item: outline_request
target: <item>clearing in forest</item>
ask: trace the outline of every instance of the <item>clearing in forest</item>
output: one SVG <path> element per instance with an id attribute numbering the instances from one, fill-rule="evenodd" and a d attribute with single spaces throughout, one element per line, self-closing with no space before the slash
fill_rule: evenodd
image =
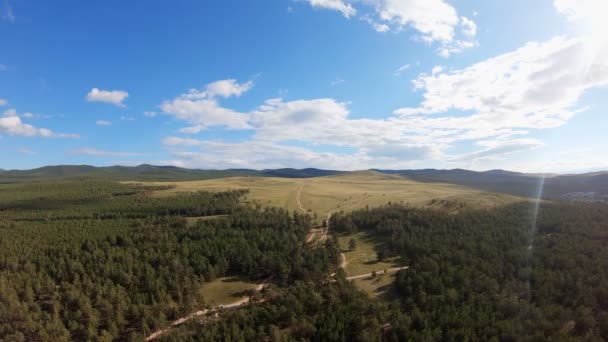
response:
<path id="1" fill-rule="evenodd" d="M 387 257 L 382 260 L 378 258 L 381 254 L 386 252 L 382 242 L 380 242 L 368 233 L 364 232 L 356 232 L 358 233 L 347 235 L 339 235 L 338 238 L 339 245 L 346 259 L 346 264 L 343 268 L 347 276 L 354 276 L 397 267 L 404 266 L 398 263 L 398 257 Z M 354 240 L 354 249 L 350 250 L 349 242 Z"/>
<path id="2" fill-rule="evenodd" d="M 354 284 L 361 290 L 368 294 L 371 298 L 390 299 L 395 298 L 395 291 L 393 286 L 397 273 L 393 273 L 386 275 L 379 275 L 375 277 L 369 277 L 358 279 L 353 280 Z"/>
<path id="3" fill-rule="evenodd" d="M 225 305 L 237 302 L 237 301 L 242 300 L 248 297 L 248 291 L 253 290 L 257 287 L 258 284 L 245 281 L 237 277 L 222 277 L 210 282 L 203 283 L 201 287 L 200 292 L 206 303 L 212 307 L 216 307 L 219 305 Z"/>
<path id="4" fill-rule="evenodd" d="M 400 258 L 393 256 L 389 257 L 386 249 L 382 240 L 367 232 L 358 232 L 353 234 L 343 235 L 338 235 L 339 246 L 343 253 L 344 257 L 343 263 L 345 263 L 343 269 L 348 277 L 377 272 L 376 276 L 367 276 L 355 279 L 353 281 L 357 287 L 365 292 L 372 298 L 388 298 L 392 292 L 392 284 L 397 273 L 383 274 L 384 270 L 390 270 L 395 268 L 405 266 L 400 263 Z M 352 248 L 351 243 L 355 246 Z"/>

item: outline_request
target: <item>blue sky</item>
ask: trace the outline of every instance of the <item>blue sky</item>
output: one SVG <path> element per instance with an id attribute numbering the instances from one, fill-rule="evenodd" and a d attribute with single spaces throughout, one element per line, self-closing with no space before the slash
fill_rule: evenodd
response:
<path id="1" fill-rule="evenodd" d="M 498 168 L 537 172 L 566 172 L 608 169 L 607 100 L 608 68 L 608 40 L 602 34 L 608 27 L 601 16 L 608 8 L 602 0 L 489 1 L 423 0 L 106 1 L 102 2 L 0 0 L 0 169 L 22 169 L 55 164 L 132 165 L 143 163 L 166 164 L 197 168 L 239 168 L 316 167 L 329 169 L 408 168 L 464 168 L 482 170 Z"/>

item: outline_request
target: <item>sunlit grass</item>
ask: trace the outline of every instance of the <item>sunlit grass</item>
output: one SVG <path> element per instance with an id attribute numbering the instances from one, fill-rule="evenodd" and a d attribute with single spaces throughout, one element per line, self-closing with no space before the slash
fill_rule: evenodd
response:
<path id="1" fill-rule="evenodd" d="M 203 283 L 201 287 L 200 292 L 206 303 L 214 307 L 218 305 L 224 305 L 232 303 L 244 298 L 247 297 L 247 291 L 256 288 L 257 284 L 244 281 L 237 277 L 222 277 L 210 282 Z"/>
<path id="2" fill-rule="evenodd" d="M 370 234 L 363 232 L 359 232 L 351 235 L 343 235 L 338 237 L 339 245 L 347 260 L 347 264 L 344 270 L 348 276 L 354 276 L 396 267 L 403 266 L 398 263 L 398 258 L 394 257 L 381 261 L 378 260 L 377 252 L 385 249 L 383 243 L 376 240 Z M 349 251 L 349 242 L 352 238 L 356 243 L 356 247 L 353 251 Z"/>

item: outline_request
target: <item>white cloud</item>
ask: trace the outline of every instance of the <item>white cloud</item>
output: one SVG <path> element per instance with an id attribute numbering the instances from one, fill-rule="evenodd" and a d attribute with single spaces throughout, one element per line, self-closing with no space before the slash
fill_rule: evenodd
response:
<path id="1" fill-rule="evenodd" d="M 14 109 L 11 108 L 4 111 L 3 115 L 6 117 L 11 117 L 16 116 L 24 118 L 33 118 L 37 115 L 33 115 L 35 114 L 29 112 L 19 113 Z"/>
<path id="2" fill-rule="evenodd" d="M 481 150 L 476 151 L 469 153 L 453 156 L 449 160 L 453 162 L 469 162 L 472 167 L 474 167 L 475 163 L 485 160 L 495 160 L 503 158 L 506 155 L 529 150 L 535 149 L 544 145 L 540 140 L 529 138 L 522 138 L 520 139 L 509 139 L 505 140 L 501 139 L 496 140 L 478 141 L 475 145 L 482 146 Z"/>
<path id="3" fill-rule="evenodd" d="M 282 99 L 270 99 L 251 114 L 251 123 L 256 129 L 256 136 L 264 139 L 279 140 L 297 139 L 306 140 L 312 135 L 319 135 L 315 132 L 322 132 L 327 129 L 332 130 L 336 125 L 341 123 L 346 119 L 348 112 L 345 103 L 339 103 L 332 99 L 299 100 L 290 102 L 283 102 Z"/>
<path id="4" fill-rule="evenodd" d="M 108 151 L 85 147 L 86 148 L 82 148 L 75 150 L 71 151 L 72 154 L 80 155 L 99 156 L 122 157 L 126 157 L 141 156 L 145 154 L 140 153 L 126 152 L 122 152 Z"/>
<path id="5" fill-rule="evenodd" d="M 205 141 L 175 137 L 166 138 L 164 142 L 167 146 L 180 147 L 200 147 L 202 152 L 180 151 L 175 152 L 175 156 L 181 158 L 185 165 L 193 167 L 256 167 L 310 166 L 353 169 L 368 168 L 372 165 L 388 167 L 405 167 L 413 165 L 411 161 L 437 156 L 439 152 L 438 145 L 422 142 L 419 137 L 410 138 L 403 133 L 409 130 L 394 118 L 389 120 L 349 119 L 347 104 L 328 98 L 285 102 L 281 99 L 270 99 L 249 114 L 249 124 L 255 131 L 254 139 L 238 143 L 230 143 Z M 305 147 L 298 147 L 285 145 L 293 141 L 299 141 L 309 145 L 341 146 L 347 148 L 354 148 L 354 152 L 344 153 L 331 153 L 315 152 Z M 192 126 L 181 131 L 187 133 L 194 133 L 202 127 Z M 434 140 L 432 134 L 421 139 L 428 141 Z"/>
<path id="6" fill-rule="evenodd" d="M 240 84 L 234 79 L 229 79 L 227 80 L 222 80 L 214 82 L 208 85 L 206 90 L 207 96 L 211 98 L 219 96 L 226 98 L 234 96 L 240 96 L 251 89 L 253 85 L 253 81 L 250 81 Z"/>
<path id="7" fill-rule="evenodd" d="M 4 106 L 8 105 L 8 101 L 5 99 L 0 98 L 0 106 Z"/>
<path id="8" fill-rule="evenodd" d="M 423 35 L 421 37 L 424 41 L 431 42 L 437 41 L 447 43 L 451 42 L 454 38 L 455 33 L 453 28 L 459 23 L 458 15 L 456 11 L 453 7 L 442 0 L 374 0 L 372 1 L 380 18 L 385 21 L 401 27 L 411 26 Z"/>
<path id="9" fill-rule="evenodd" d="M 540 152 L 520 161 L 504 160 L 506 161 L 496 163 L 494 168 L 503 167 L 507 162 L 509 168 L 526 172 L 552 172 L 573 173 L 599 171 L 608 169 L 608 163 L 604 156 L 608 154 L 608 149 L 604 146 L 595 146 L 575 147 L 554 149 L 544 148 L 542 152 L 542 158 L 539 158 Z"/>
<path id="10" fill-rule="evenodd" d="M 196 90 L 192 90 L 172 100 L 163 102 L 160 107 L 164 113 L 172 115 L 178 119 L 186 121 L 196 126 L 206 127 L 215 126 L 224 126 L 231 129 L 246 129 L 251 127 L 248 124 L 248 115 L 229 109 L 222 107 L 219 103 L 216 97 L 223 97 L 240 96 L 252 87 L 252 82 L 248 82 L 240 84 L 233 80 L 223 80 L 211 83 L 202 91 Z"/>
<path id="11" fill-rule="evenodd" d="M 399 115 L 410 116 L 409 121 L 413 124 L 441 129 L 458 129 L 471 136 L 481 137 L 495 135 L 498 130 L 527 128 L 532 129 L 554 128 L 564 124 L 578 111 L 575 107 L 579 98 L 587 89 L 608 84 L 608 55 L 605 49 L 599 51 L 584 39 L 557 37 L 546 42 L 538 43 L 532 42 L 519 49 L 473 65 L 462 70 L 420 75 L 414 82 L 415 87 L 424 91 L 424 100 L 418 108 L 403 108 L 394 112 Z M 472 114 L 431 118 L 411 117 L 420 114 L 443 114 L 454 110 Z"/>
<path id="12" fill-rule="evenodd" d="M 474 47 L 479 44 L 474 40 L 457 40 L 449 44 L 445 44 L 441 46 L 437 49 L 437 53 L 442 57 L 447 58 L 456 53 L 461 53 L 466 49 Z"/>
<path id="13" fill-rule="evenodd" d="M 605 18 L 605 14 L 608 9 L 608 4 L 602 0 L 554 0 L 554 7 L 569 20 L 574 21 Z"/>
<path id="14" fill-rule="evenodd" d="M 78 138 L 78 135 L 72 134 L 55 133 L 48 129 L 44 128 L 37 128 L 31 125 L 22 122 L 18 114 L 13 110 L 9 110 L 5 112 L 5 116 L 0 118 L 0 133 L 4 133 L 15 136 L 35 137 L 36 136 L 42 137 L 65 138 Z"/>
<path id="15" fill-rule="evenodd" d="M 356 14 L 356 10 L 349 4 L 342 0 L 307 0 L 310 4 L 312 6 L 316 8 L 322 8 L 339 11 L 345 16 L 343 17 L 349 18 Z"/>
<path id="16" fill-rule="evenodd" d="M 97 120 L 96 123 L 96 125 L 101 126 L 109 126 L 113 124 L 109 121 L 103 120 Z"/>
<path id="17" fill-rule="evenodd" d="M 606 19 L 606 13 L 608 13 L 608 2 L 604 0 L 554 0 L 554 6 L 558 12 L 565 16 L 566 19 L 572 23 L 583 27 L 588 39 L 595 41 L 598 44 L 608 44 L 608 39 L 606 33 L 608 30 L 608 22 Z"/>
<path id="18" fill-rule="evenodd" d="M 177 118 L 181 120 L 187 121 L 193 124 L 207 127 L 212 126 L 224 126 L 233 129 L 245 129 L 250 127 L 247 123 L 248 116 L 244 114 L 220 106 L 218 102 L 214 99 L 192 100 L 184 98 L 176 98 L 176 99 L 162 103 L 160 108 L 167 114 L 173 115 Z"/>
<path id="19" fill-rule="evenodd" d="M 214 99 L 218 97 L 228 98 L 233 96 L 238 97 L 250 90 L 253 86 L 253 82 L 250 81 L 240 84 L 234 79 L 227 79 L 213 82 L 209 84 L 202 90 L 194 89 L 190 89 L 188 93 L 181 95 L 181 97 L 189 100 L 206 99 Z"/>
<path id="20" fill-rule="evenodd" d="M 375 23 L 375 21 L 372 25 L 375 31 L 380 32 L 380 33 L 387 32 L 390 30 L 390 26 L 386 25 L 388 24 L 383 24 Z"/>
<path id="21" fill-rule="evenodd" d="M 395 70 L 394 75 L 396 76 L 400 76 L 406 71 L 411 68 L 411 66 L 410 64 L 406 64 L 402 66 Z"/>
<path id="22" fill-rule="evenodd" d="M 336 86 L 341 84 L 347 81 L 343 80 L 345 79 L 339 78 L 334 79 L 331 83 L 330 82 L 331 86 Z"/>
<path id="23" fill-rule="evenodd" d="M 177 159 L 170 161 L 165 161 L 166 163 L 184 167 L 209 168 L 215 169 L 236 168 L 253 168 L 257 169 L 291 167 L 297 168 L 312 167 L 331 169 L 368 169 L 373 161 L 376 165 L 388 167 L 400 167 L 405 168 L 414 165 L 409 161 L 396 161 L 392 158 L 374 157 L 358 152 L 346 154 L 323 152 L 315 152 L 303 147 L 289 146 L 266 141 L 252 141 L 233 143 L 169 137 L 163 141 L 165 145 L 173 148 L 178 147 L 196 147 L 198 151 L 174 151 L 173 156 Z"/>
<path id="24" fill-rule="evenodd" d="M 438 65 L 438 66 L 433 67 L 431 73 L 433 75 L 435 75 L 442 72 L 443 71 L 443 67 Z"/>
<path id="25" fill-rule="evenodd" d="M 120 107 L 124 107 L 123 101 L 129 96 L 128 92 L 119 90 L 114 90 L 110 91 L 106 90 L 101 90 L 97 88 L 93 88 L 86 96 L 86 100 L 90 102 L 101 102 L 110 103 Z"/>
<path id="26" fill-rule="evenodd" d="M 144 116 L 149 117 L 155 117 L 158 113 L 154 111 L 144 111 Z"/>
<path id="27" fill-rule="evenodd" d="M 187 127 L 180 129 L 181 134 L 182 133 L 189 134 L 196 134 L 206 129 L 205 126 L 201 125 L 198 125 L 194 126 Z"/>
<path id="28" fill-rule="evenodd" d="M 347 17 L 354 16 L 356 12 L 352 4 L 357 2 L 367 6 L 367 11 L 358 17 L 371 25 L 376 32 L 386 32 L 391 30 L 400 31 L 412 28 L 419 33 L 413 38 L 428 43 L 439 43 L 438 54 L 444 57 L 448 57 L 452 54 L 461 52 L 465 49 L 478 45 L 475 39 L 477 27 L 474 21 L 464 16 L 460 17 L 454 7 L 443 0 L 316 0 L 307 0 L 314 7 L 340 11 Z"/>
<path id="29" fill-rule="evenodd" d="M 477 26 L 474 21 L 463 16 L 463 17 L 460 18 L 460 24 L 462 28 L 462 33 L 466 36 L 471 37 L 475 37 L 477 33 Z"/>

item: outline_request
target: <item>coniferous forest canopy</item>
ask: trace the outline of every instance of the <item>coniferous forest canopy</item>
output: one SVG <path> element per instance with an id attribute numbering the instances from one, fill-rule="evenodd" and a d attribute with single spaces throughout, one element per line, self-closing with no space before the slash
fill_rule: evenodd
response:
<path id="1" fill-rule="evenodd" d="M 451 341 L 474 340 L 516 341 L 523 340 L 608 340 L 608 206 L 604 203 L 543 202 L 537 207 L 531 202 L 487 209 L 466 209 L 453 213 L 389 203 L 381 207 L 334 213 L 329 220 L 330 238 L 318 243 L 306 243 L 312 225 L 310 216 L 243 202 L 246 190 L 222 192 L 196 192 L 165 197 L 152 196 L 157 187 L 97 180 L 70 180 L 0 184 L 0 341 L 141 341 L 155 331 L 168 327 L 174 320 L 210 306 L 200 285 L 228 275 L 256 283 L 268 283 L 252 303 L 235 310 L 224 310 L 202 321 L 193 319 L 158 338 L 167 341 L 265 340 L 364 341 L 442 340 Z M 354 285 L 340 268 L 340 251 L 336 236 L 364 232 L 386 244 L 385 258 L 397 258 L 410 268 L 397 272 L 390 298 L 372 299 Z M 213 216 L 188 224 L 187 217 Z"/>

